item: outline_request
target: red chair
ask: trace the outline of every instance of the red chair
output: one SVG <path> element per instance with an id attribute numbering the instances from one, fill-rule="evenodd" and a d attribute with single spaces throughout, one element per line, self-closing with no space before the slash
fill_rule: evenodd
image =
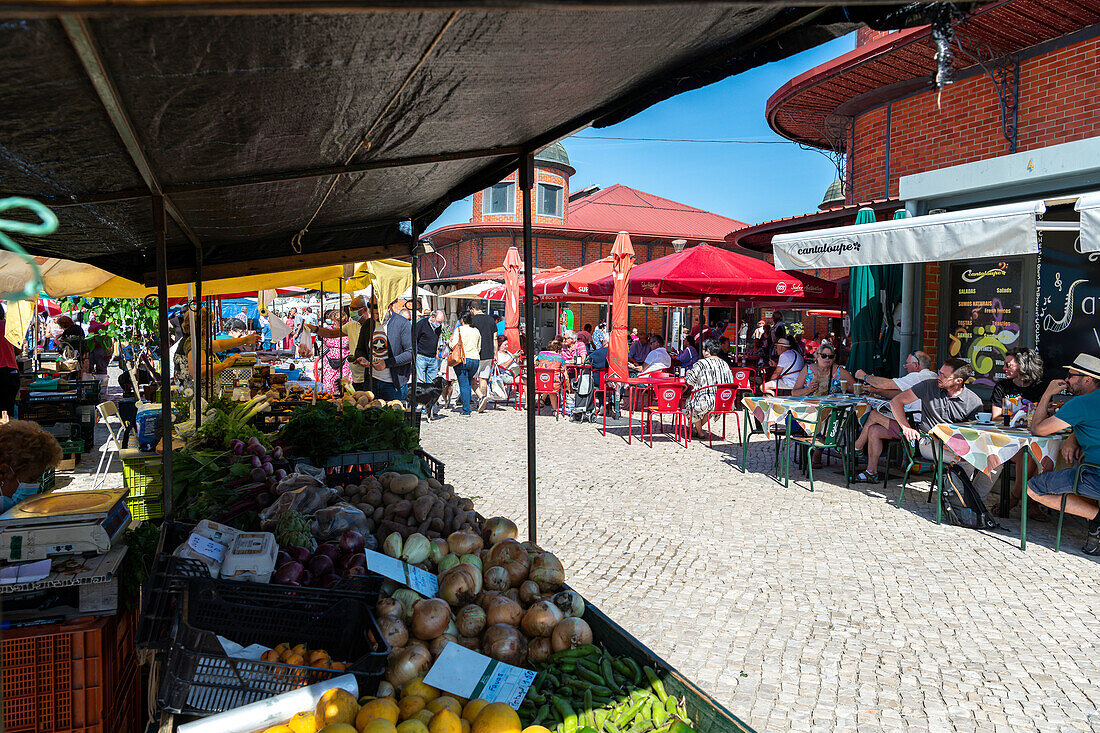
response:
<path id="1" fill-rule="evenodd" d="M 563 410 L 562 382 L 561 378 L 562 372 L 556 369 L 535 367 L 534 371 L 536 400 L 540 400 L 540 395 L 557 395 L 557 405 L 554 412 L 556 421 L 560 414 Z"/>
<path id="2" fill-rule="evenodd" d="M 753 393 L 754 369 L 750 368 L 737 368 L 732 371 L 736 382 L 715 385 L 715 405 L 711 415 L 722 414 L 722 424 L 723 428 L 721 440 L 726 440 L 726 414 L 736 414 L 740 408 L 738 404 L 741 393 Z M 713 446 L 713 432 L 709 431 L 710 446 Z"/>
<path id="3" fill-rule="evenodd" d="M 691 421 L 680 405 L 686 385 L 678 384 L 660 384 L 653 387 L 656 394 L 656 404 L 645 408 L 650 434 L 650 448 L 653 444 L 652 418 L 656 413 L 660 420 L 663 432 L 663 415 L 672 415 L 676 441 L 679 442 L 682 430 L 685 440 L 685 446 L 690 442 L 691 434 Z M 644 437 L 645 422 L 643 423 L 643 441 Z"/>

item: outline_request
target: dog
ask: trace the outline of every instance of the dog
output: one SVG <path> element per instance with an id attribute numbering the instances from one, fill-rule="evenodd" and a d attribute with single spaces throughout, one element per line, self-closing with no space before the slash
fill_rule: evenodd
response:
<path id="1" fill-rule="evenodd" d="M 443 376 L 437 376 L 430 383 L 417 383 L 416 400 L 418 406 L 424 406 L 425 413 L 429 420 L 433 420 L 438 409 L 438 403 L 445 390 L 449 391 L 450 387 Z"/>

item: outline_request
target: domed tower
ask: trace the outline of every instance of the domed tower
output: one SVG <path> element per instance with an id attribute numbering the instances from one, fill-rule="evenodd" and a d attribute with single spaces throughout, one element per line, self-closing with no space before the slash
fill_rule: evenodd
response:
<path id="1" fill-rule="evenodd" d="M 536 154 L 534 160 L 534 185 L 532 193 L 533 221 L 542 224 L 566 224 L 568 215 L 569 180 L 576 170 L 570 166 L 565 148 L 556 141 Z M 513 172 L 500 182 L 473 194 L 471 222 L 522 222 L 522 194 L 517 184 L 517 173 Z"/>
<path id="2" fill-rule="evenodd" d="M 827 189 L 819 206 L 819 210 L 824 210 L 835 207 L 844 205 L 846 200 L 844 183 L 841 178 L 836 178 Z"/>

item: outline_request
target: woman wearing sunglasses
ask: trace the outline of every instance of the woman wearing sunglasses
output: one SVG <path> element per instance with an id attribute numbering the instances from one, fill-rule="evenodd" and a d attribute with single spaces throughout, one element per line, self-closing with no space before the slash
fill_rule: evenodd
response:
<path id="1" fill-rule="evenodd" d="M 807 363 L 798 376 L 792 394 L 798 396 L 838 394 L 845 391 L 844 384 L 851 385 L 856 381 L 852 376 L 843 366 L 836 363 L 836 354 L 832 344 L 825 344 L 819 348 L 814 357 L 813 363 Z"/>

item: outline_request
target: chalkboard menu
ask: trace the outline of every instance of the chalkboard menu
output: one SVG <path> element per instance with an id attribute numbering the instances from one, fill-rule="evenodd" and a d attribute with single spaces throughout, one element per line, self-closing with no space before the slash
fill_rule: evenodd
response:
<path id="1" fill-rule="evenodd" d="M 1008 349 L 1024 344 L 1024 337 L 1021 331 L 1023 290 L 1022 285 L 1023 262 L 1021 258 L 1009 259 L 993 258 L 952 263 L 948 269 L 946 355 L 965 360 L 975 368 L 975 378 L 970 387 L 990 389 L 997 379 L 1004 378 L 1003 368 L 1004 357 Z"/>
<path id="2" fill-rule="evenodd" d="M 1042 234 L 1039 273 L 1039 290 L 1037 308 L 1037 344 L 1048 378 L 1065 377 L 1064 365 L 1071 363 L 1080 352 L 1100 355 L 1100 322 L 1097 318 L 1097 301 L 1100 297 L 1100 253 L 1083 254 L 1078 251 L 1079 237 L 1077 232 L 1047 231 Z"/>

